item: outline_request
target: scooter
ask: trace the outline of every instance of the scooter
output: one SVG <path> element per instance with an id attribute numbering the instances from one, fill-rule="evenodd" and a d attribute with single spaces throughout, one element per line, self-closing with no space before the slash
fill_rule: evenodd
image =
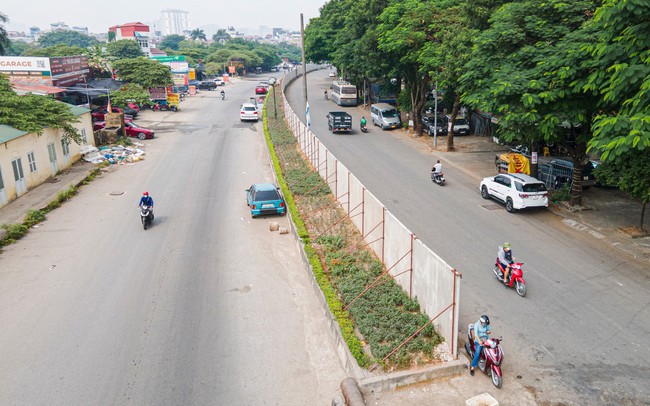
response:
<path id="1" fill-rule="evenodd" d="M 443 186 L 445 182 L 444 175 L 444 173 L 431 171 L 431 180 L 441 186 Z"/>
<path id="2" fill-rule="evenodd" d="M 479 369 L 487 375 L 491 377 L 492 382 L 496 388 L 501 388 L 503 379 L 501 369 L 501 365 L 504 355 L 503 351 L 500 345 L 502 338 L 491 338 L 485 341 L 479 360 L 478 365 Z M 475 345 L 472 332 L 474 328 L 474 324 L 469 324 L 468 331 L 468 340 L 465 344 L 466 351 L 472 360 L 474 355 Z"/>
<path id="3" fill-rule="evenodd" d="M 142 204 L 140 213 L 141 217 L 141 220 L 144 230 L 146 230 L 148 226 L 152 223 L 154 219 L 154 214 L 153 216 L 152 208 L 149 206 L 143 205 Z"/>
<path id="4" fill-rule="evenodd" d="M 221 99 L 224 100 L 225 100 L 225 92 L 222 90 L 220 94 L 221 94 Z"/>
<path id="5" fill-rule="evenodd" d="M 511 270 L 509 274 L 506 286 L 510 287 L 514 287 L 517 293 L 522 297 L 524 297 L 526 293 L 526 286 L 525 281 L 523 277 L 523 270 L 522 268 L 523 262 L 513 262 L 510 266 Z M 493 271 L 497 279 L 502 283 L 505 269 L 503 268 L 497 257 Z"/>
<path id="6" fill-rule="evenodd" d="M 360 125 L 361 132 L 366 133 L 368 132 L 367 125 Z"/>

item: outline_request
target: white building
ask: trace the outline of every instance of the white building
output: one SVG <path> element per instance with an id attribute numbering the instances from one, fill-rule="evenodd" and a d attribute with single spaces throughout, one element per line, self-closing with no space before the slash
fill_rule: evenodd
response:
<path id="1" fill-rule="evenodd" d="M 189 12 L 178 9 L 167 9 L 161 11 L 161 30 L 164 35 L 170 35 L 174 34 L 179 35 L 184 35 L 185 32 L 190 30 Z"/>

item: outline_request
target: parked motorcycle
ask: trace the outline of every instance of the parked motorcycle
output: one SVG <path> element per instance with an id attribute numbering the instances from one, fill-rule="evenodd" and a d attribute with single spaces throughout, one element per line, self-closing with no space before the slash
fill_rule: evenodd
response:
<path id="1" fill-rule="evenodd" d="M 478 366 L 480 370 L 490 377 L 495 387 L 501 388 L 503 379 L 501 369 L 501 365 L 504 355 L 500 345 L 502 338 L 491 338 L 486 340 L 483 346 L 482 352 L 479 359 Z M 474 357 L 475 345 L 472 332 L 474 328 L 474 324 L 469 324 L 468 331 L 468 340 L 465 344 L 465 348 L 471 360 Z"/>
<path id="2" fill-rule="evenodd" d="M 152 223 L 154 219 L 154 214 L 153 216 L 152 208 L 149 206 L 143 205 L 142 204 L 140 213 L 141 217 L 141 220 L 144 230 L 146 230 L 148 226 Z"/>
<path id="3" fill-rule="evenodd" d="M 506 285 L 506 286 L 510 287 L 514 287 L 517 293 L 522 297 L 524 297 L 526 293 L 526 286 L 525 281 L 523 277 L 523 270 L 522 268 L 523 262 L 513 262 L 510 267 L 511 268 Z M 495 274 L 497 279 L 502 283 L 505 269 L 502 266 L 497 258 L 493 271 Z"/>
<path id="4" fill-rule="evenodd" d="M 441 186 L 443 186 L 445 182 L 444 173 L 431 171 L 431 180 Z"/>

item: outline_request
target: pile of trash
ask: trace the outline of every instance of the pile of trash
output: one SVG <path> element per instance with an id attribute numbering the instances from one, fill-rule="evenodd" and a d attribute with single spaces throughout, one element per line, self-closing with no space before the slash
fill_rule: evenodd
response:
<path id="1" fill-rule="evenodd" d="M 144 144 L 135 142 L 133 147 L 126 147 L 121 145 L 109 146 L 102 146 L 99 149 L 93 146 L 88 145 L 83 147 L 81 151 L 84 160 L 91 163 L 98 164 L 107 161 L 111 164 L 124 164 L 137 162 L 144 159 L 145 151 L 143 150 Z"/>

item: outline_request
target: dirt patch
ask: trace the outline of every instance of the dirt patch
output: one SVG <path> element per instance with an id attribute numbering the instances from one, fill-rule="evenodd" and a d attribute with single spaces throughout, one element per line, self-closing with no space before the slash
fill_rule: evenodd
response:
<path id="1" fill-rule="evenodd" d="M 621 231 L 632 238 L 641 238 L 650 235 L 650 233 L 635 226 L 627 226 L 625 227 L 620 227 L 619 230 Z"/>

